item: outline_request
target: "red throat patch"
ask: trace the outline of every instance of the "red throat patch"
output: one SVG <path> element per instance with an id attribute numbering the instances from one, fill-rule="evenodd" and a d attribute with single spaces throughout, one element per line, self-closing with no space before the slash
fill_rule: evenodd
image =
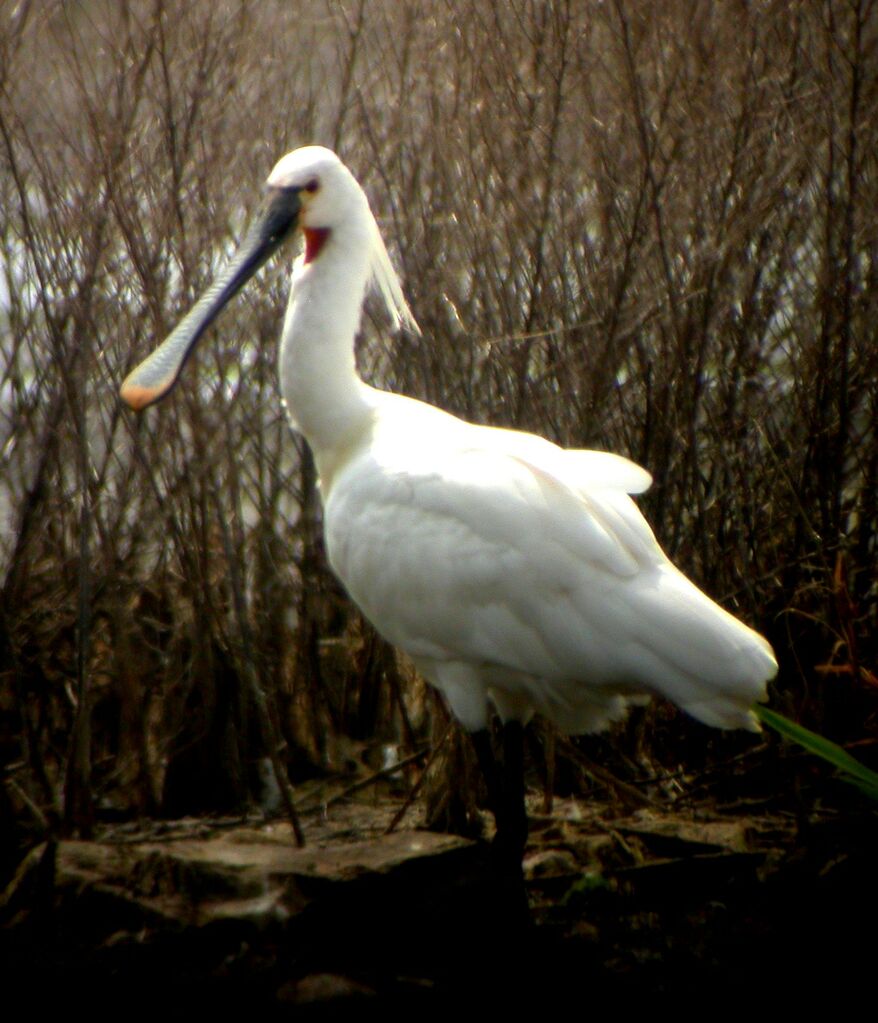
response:
<path id="1" fill-rule="evenodd" d="M 304 228 L 305 244 L 304 263 L 311 263 L 318 256 L 329 237 L 330 233 L 330 228 L 308 228 Z"/>

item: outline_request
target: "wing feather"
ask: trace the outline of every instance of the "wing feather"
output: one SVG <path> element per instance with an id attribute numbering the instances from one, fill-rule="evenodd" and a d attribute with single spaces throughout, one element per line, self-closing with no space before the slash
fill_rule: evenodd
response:
<path id="1" fill-rule="evenodd" d="M 565 451 L 528 435 L 471 426 L 431 409 L 425 429 L 413 431 L 411 411 L 396 424 L 392 415 L 380 418 L 380 429 L 338 475 L 326 499 L 326 537 L 330 561 L 356 601 L 383 634 L 421 663 L 468 665 L 489 687 L 508 677 L 510 699 L 519 691 L 559 723 L 607 721 L 624 709 L 617 696 L 646 691 L 665 694 L 703 721 L 728 727 L 752 726 L 749 704 L 762 697 L 776 666 L 768 643 L 715 604 L 671 565 L 627 491 L 643 487 L 649 475 L 626 460 L 602 453 Z"/>

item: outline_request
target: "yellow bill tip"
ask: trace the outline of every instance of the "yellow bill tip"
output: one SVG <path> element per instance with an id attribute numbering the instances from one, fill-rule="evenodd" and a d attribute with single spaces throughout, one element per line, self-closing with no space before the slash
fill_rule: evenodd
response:
<path id="1" fill-rule="evenodd" d="M 139 412 L 159 399 L 167 388 L 148 387 L 126 380 L 120 389 L 120 395 L 123 401 L 133 410 Z"/>

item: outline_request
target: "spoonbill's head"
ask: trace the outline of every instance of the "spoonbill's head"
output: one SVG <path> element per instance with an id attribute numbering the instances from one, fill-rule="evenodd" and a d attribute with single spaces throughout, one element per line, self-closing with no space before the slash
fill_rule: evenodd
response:
<path id="1" fill-rule="evenodd" d="M 320 146 L 306 146 L 288 153 L 278 161 L 267 179 L 269 196 L 285 196 L 299 204 L 298 226 L 305 230 L 330 230 L 362 220 L 362 209 L 368 207 L 364 193 L 350 172 L 333 151 Z"/>
<path id="2" fill-rule="evenodd" d="M 130 373 L 122 385 L 121 396 L 133 409 L 140 410 L 168 395 L 199 338 L 225 305 L 282 244 L 301 230 L 305 238 L 304 263 L 315 261 L 335 233 L 346 236 L 342 248 L 350 258 L 359 249 L 368 261 L 368 273 L 377 285 L 396 324 L 418 329 L 404 298 L 365 195 L 349 170 L 332 151 L 320 146 L 307 146 L 286 154 L 275 166 L 268 177 L 266 199 L 230 264 L 162 344 Z M 334 268 L 344 274 L 344 265 Z"/>

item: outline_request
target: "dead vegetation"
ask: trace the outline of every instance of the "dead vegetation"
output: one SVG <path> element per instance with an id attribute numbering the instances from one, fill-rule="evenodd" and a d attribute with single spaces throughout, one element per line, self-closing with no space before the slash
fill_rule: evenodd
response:
<path id="1" fill-rule="evenodd" d="M 549 0 L 333 3 L 164 2 L 63 4 L 25 0 L 6 9 L 0 29 L 0 515 L 0 739 L 10 867 L 35 833 L 89 833 L 97 818 L 235 810 L 260 797 L 266 741 L 254 694 L 264 693 L 293 781 L 343 765 L 383 742 L 403 758 L 446 729 L 444 711 L 354 613 L 324 565 L 313 471 L 301 441 L 291 436 L 278 401 L 274 367 L 288 270 L 280 260 L 226 312 L 170 402 L 138 418 L 122 410 L 117 386 L 190 304 L 240 235 L 274 158 L 308 141 L 335 146 L 366 186 L 424 335 L 389 339 L 380 317 L 366 319 L 358 356 L 369 381 L 427 399 L 473 420 L 531 429 L 563 444 L 618 450 L 651 469 L 657 483 L 641 503 L 671 557 L 716 598 L 769 636 L 783 662 L 773 703 L 870 758 L 876 731 L 876 528 L 878 524 L 878 221 L 878 18 L 874 2 L 648 3 Z M 717 737 L 659 706 L 620 734 L 612 770 L 644 791 L 675 799 L 678 764 L 709 772 L 712 756 L 768 754 L 734 737 Z M 548 793 L 611 783 L 589 766 L 605 746 L 562 743 L 535 731 L 530 751 Z M 472 795 L 435 812 L 460 826 L 471 813 Z M 467 769 L 452 737 L 444 772 Z"/>

